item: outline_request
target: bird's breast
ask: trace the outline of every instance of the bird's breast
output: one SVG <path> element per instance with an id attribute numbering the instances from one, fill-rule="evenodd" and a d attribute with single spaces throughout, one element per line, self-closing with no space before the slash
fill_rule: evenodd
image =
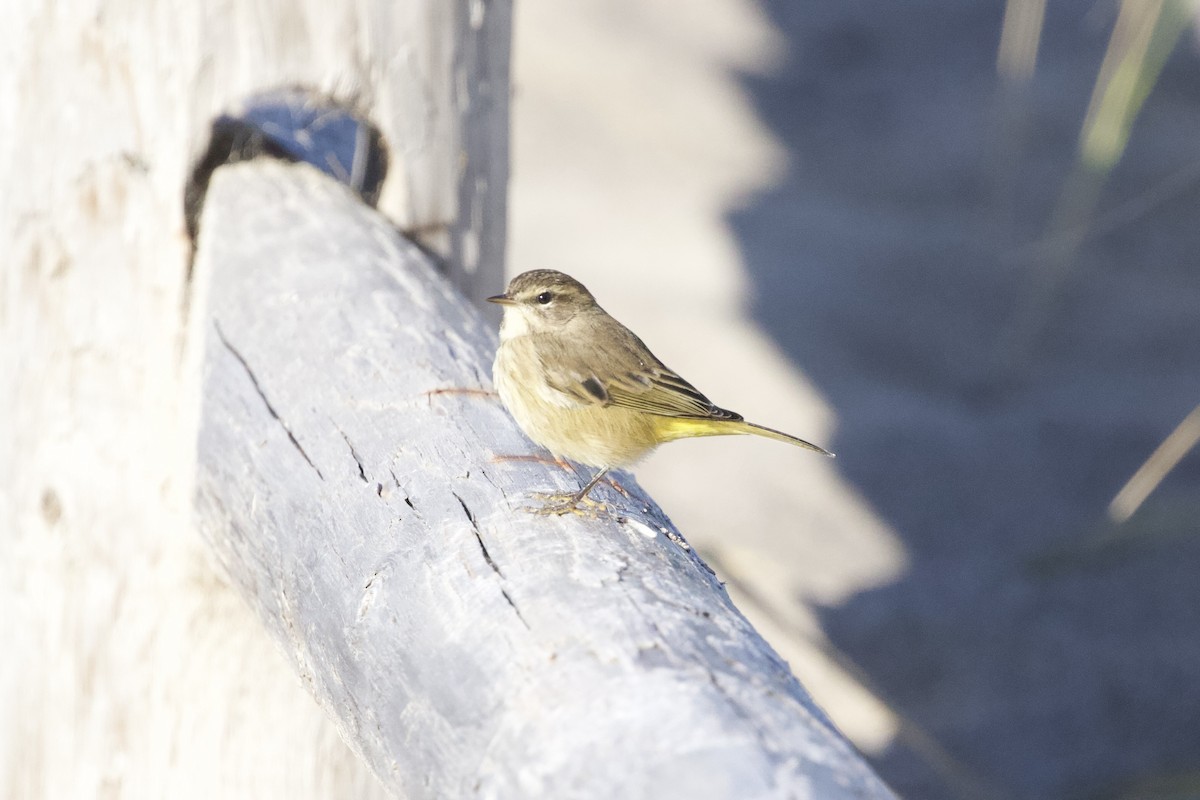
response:
<path id="1" fill-rule="evenodd" d="M 602 467 L 627 466 L 639 460 L 661 441 L 650 414 L 614 406 L 606 406 L 585 402 L 556 389 L 548 383 L 542 356 L 531 337 L 516 337 L 501 343 L 494 363 L 493 376 L 497 391 L 503 403 L 523 431 L 530 439 L 553 453 L 587 465 Z"/>

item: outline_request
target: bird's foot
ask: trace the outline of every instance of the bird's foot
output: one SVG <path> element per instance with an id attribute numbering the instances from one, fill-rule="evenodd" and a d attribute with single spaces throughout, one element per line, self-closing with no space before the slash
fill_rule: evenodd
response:
<path id="1" fill-rule="evenodd" d="M 581 498 L 574 493 L 533 493 L 533 498 L 543 501 L 541 505 L 529 507 L 524 509 L 530 513 L 541 516 L 561 516 L 569 513 L 585 518 L 596 518 L 608 511 L 608 506 L 601 502 L 593 500 L 586 496 Z"/>
<path id="2" fill-rule="evenodd" d="M 554 465 L 566 471 L 574 472 L 573 468 L 567 461 L 547 455 L 530 454 L 512 455 L 495 454 L 491 457 L 492 463 L 536 463 L 548 465 Z"/>

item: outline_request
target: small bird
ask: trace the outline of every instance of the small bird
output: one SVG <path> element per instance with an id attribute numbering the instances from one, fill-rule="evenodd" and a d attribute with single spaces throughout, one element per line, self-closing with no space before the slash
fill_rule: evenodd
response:
<path id="1" fill-rule="evenodd" d="M 487 299 L 503 306 L 500 341 L 493 369 L 494 382 L 503 403 L 529 439 L 553 453 L 599 470 L 578 492 L 545 509 L 549 514 L 571 512 L 611 468 L 632 465 L 662 443 L 689 437 L 742 434 L 753 434 L 782 441 L 831 456 L 830 452 L 810 442 L 744 420 L 741 415 L 719 407 L 654 356 L 641 339 L 605 311 L 583 285 L 566 274 L 552 270 L 532 270 L 513 277 L 504 293 Z"/>

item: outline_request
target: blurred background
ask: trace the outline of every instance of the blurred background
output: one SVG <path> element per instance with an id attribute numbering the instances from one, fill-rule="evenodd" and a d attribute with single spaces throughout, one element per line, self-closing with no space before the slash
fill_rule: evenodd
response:
<path id="1" fill-rule="evenodd" d="M 836 450 L 835 461 L 759 439 L 683 441 L 660 450 L 635 473 L 719 573 L 738 604 L 788 661 L 812 693 L 901 795 L 910 798 L 1200 798 L 1200 453 L 1196 450 L 1200 397 L 1200 62 L 1192 3 L 1145 0 L 966 1 L 638 0 L 522 0 L 516 4 L 509 272 L 556 267 L 580 279 L 664 360 L 721 405 Z"/>

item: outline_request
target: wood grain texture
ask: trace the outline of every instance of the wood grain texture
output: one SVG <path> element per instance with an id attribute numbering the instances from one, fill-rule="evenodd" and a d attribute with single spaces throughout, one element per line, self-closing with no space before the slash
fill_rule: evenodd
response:
<path id="1" fill-rule="evenodd" d="M 574 490 L 576 480 L 553 466 L 493 458 L 534 453 L 495 398 L 486 394 L 495 339 L 490 326 L 430 266 L 426 258 L 344 189 L 306 167 L 257 162 L 223 168 L 214 177 L 202 227 L 197 279 L 210 286 L 196 504 L 201 527 L 229 574 L 280 643 L 308 686 L 383 782 L 403 797 L 882 798 L 892 797 L 815 705 L 789 670 L 732 605 L 722 587 L 653 503 L 625 477 L 634 497 L 599 491 L 608 508 L 594 519 L 525 514 L 532 490 Z M 696 502 L 721 502 L 712 490 Z"/>
<path id="2" fill-rule="evenodd" d="M 191 522 L 199 382 L 193 337 L 199 293 L 191 290 L 182 204 L 185 180 L 216 116 L 265 88 L 299 85 L 353 99 L 384 129 L 393 169 L 381 203 L 386 212 L 442 250 L 463 286 L 501 285 L 507 145 L 508 4 L 460 0 L 358 0 L 346 4 L 313 0 L 79 0 L 6 2 L 0 33 L 0 280 L 0 609 L 0 636 L 9 650 L 0 671 L 0 796 L 16 798 L 369 798 L 381 789 L 341 740 L 231 590 L 216 579 Z"/>

